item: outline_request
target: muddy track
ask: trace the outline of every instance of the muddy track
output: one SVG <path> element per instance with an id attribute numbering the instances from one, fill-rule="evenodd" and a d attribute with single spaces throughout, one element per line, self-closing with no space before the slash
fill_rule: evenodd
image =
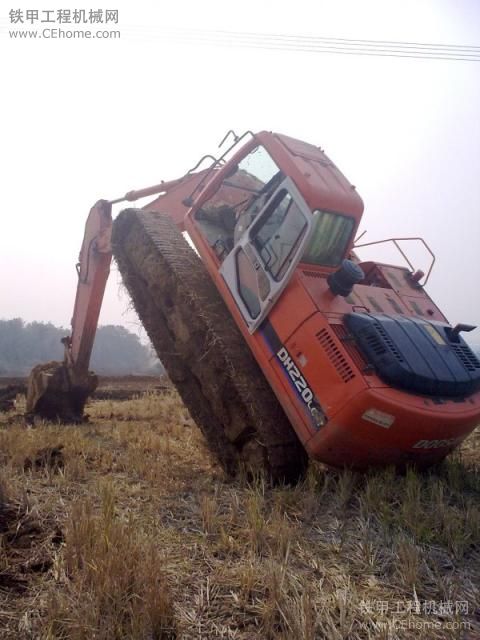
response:
<path id="1" fill-rule="evenodd" d="M 167 215 L 129 209 L 121 213 L 114 224 L 112 242 L 114 255 L 136 310 L 160 358 L 193 418 L 204 434 L 209 446 L 228 473 L 235 474 L 241 466 L 256 470 L 263 468 L 274 481 L 296 481 L 306 467 L 306 456 L 293 430 L 201 261 Z"/>

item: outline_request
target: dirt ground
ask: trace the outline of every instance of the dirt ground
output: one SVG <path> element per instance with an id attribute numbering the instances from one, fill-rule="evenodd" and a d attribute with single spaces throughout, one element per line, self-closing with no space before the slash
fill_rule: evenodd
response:
<path id="1" fill-rule="evenodd" d="M 269 488 L 262 480 L 229 479 L 212 459 L 202 437 L 174 390 L 164 380 L 103 379 L 100 390 L 129 395 L 128 399 L 93 399 L 86 408 L 90 421 L 82 425 L 41 424 L 31 429 L 23 425 L 21 396 L 13 410 L 0 414 L 0 539 L 0 639 L 197 639 L 228 638 L 242 640 L 281 639 L 341 639 L 480 638 L 480 432 L 475 432 L 460 451 L 439 468 L 424 475 L 410 471 L 399 477 L 390 470 L 363 475 L 330 470 L 313 463 L 304 482 L 296 487 Z"/>
<path id="2" fill-rule="evenodd" d="M 167 377 L 144 376 L 131 375 L 127 376 L 99 376 L 99 383 L 94 395 L 94 399 L 112 399 L 125 400 L 150 391 L 158 391 L 171 386 Z M 0 377 L 0 397 L 3 391 L 10 387 L 16 387 L 19 393 L 26 393 L 27 379 L 22 377 Z"/>

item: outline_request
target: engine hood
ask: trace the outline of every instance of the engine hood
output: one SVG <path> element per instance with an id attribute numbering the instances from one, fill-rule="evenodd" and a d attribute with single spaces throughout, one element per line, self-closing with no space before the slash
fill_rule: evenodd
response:
<path id="1" fill-rule="evenodd" d="M 416 393 L 442 397 L 465 397 L 480 389 L 480 361 L 460 335 L 454 333 L 448 324 L 397 315 L 359 313 L 347 313 L 344 318 L 345 323 L 367 361 L 375 370 L 379 377 L 392 386 Z"/>

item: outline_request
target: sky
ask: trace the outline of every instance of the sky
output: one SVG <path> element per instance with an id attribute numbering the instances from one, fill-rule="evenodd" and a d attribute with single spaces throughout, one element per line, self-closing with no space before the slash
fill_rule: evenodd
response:
<path id="1" fill-rule="evenodd" d="M 205 36 L 201 42 L 178 34 L 178 30 L 223 31 L 480 46 L 480 4 L 474 0 L 368 0 L 224 1 L 130 2 L 119 0 L 92 3 L 71 0 L 0 4 L 0 171 L 2 190 L 0 241 L 0 319 L 19 317 L 69 326 L 76 288 L 75 266 L 88 210 L 98 198 L 115 199 L 128 191 L 181 176 L 206 153 L 217 153 L 217 146 L 227 130 L 273 130 L 320 145 L 354 185 L 364 200 L 363 242 L 389 237 L 423 236 L 436 254 L 436 262 L 427 290 L 452 323 L 480 324 L 480 262 L 478 256 L 480 224 L 480 62 L 361 56 L 251 48 Z M 103 40 L 12 39 L 9 10 L 94 9 L 117 9 L 120 38 Z M 123 324 L 133 331 L 141 331 L 116 270 L 111 272 L 99 323 Z M 416 265 L 424 269 L 429 262 L 419 250 L 411 251 Z M 480 346 L 480 328 L 469 339 Z M 379 247 L 375 254 L 382 260 L 390 259 Z"/>

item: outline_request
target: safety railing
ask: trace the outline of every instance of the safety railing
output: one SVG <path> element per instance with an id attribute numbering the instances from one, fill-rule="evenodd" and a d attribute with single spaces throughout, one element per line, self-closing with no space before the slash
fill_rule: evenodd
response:
<path id="1" fill-rule="evenodd" d="M 420 237 L 402 237 L 400 238 L 391 238 L 375 241 L 359 244 L 355 244 L 353 248 L 356 249 L 380 244 L 391 243 L 395 246 L 406 262 L 411 270 L 412 274 L 416 273 L 420 274 L 421 272 L 417 271 L 403 249 L 400 247 L 399 242 L 412 241 L 420 242 L 425 248 L 430 255 L 432 259 L 426 274 L 420 276 L 417 282 L 422 286 L 426 285 L 431 274 L 436 258 L 434 253 L 424 239 Z M 423 282 L 419 281 L 423 278 Z"/>

